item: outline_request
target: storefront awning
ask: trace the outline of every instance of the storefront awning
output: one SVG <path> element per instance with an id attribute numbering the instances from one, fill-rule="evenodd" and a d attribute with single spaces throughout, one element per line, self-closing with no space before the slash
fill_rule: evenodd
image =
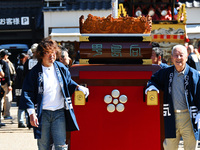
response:
<path id="1" fill-rule="evenodd" d="M 53 28 L 51 33 L 50 35 L 52 39 L 58 42 L 65 41 L 71 41 L 71 42 L 75 41 L 79 41 L 79 38 L 81 34 L 80 35 L 80 31 L 79 28 Z"/>
<path id="2" fill-rule="evenodd" d="M 200 24 L 198 25 L 186 25 L 186 32 L 188 36 L 189 39 L 200 39 Z"/>

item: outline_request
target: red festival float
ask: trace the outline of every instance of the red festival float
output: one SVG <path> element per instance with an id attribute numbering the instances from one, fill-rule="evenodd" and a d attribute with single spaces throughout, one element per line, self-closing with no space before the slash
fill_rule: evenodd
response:
<path id="1" fill-rule="evenodd" d="M 163 133 L 164 124 L 162 118 L 163 113 L 162 106 L 162 93 L 156 98 L 157 94 L 153 94 L 148 97 L 144 94 L 144 89 L 153 72 L 154 73 L 161 68 L 159 66 L 149 64 L 152 50 L 150 34 L 152 24 L 151 17 L 131 17 L 127 16 L 123 17 L 115 18 L 110 15 L 105 18 L 89 15 L 86 21 L 82 15 L 80 18 L 80 29 L 82 36 L 82 40 L 80 43 L 80 62 L 84 62 L 88 64 L 73 65 L 70 70 L 72 77 L 75 81 L 88 87 L 90 91 L 90 94 L 87 100 L 85 101 L 82 95 L 76 95 L 73 97 L 74 109 L 80 129 L 80 131 L 74 132 L 71 133 L 70 144 L 70 150 L 157 150 L 163 149 L 162 144 L 164 137 L 164 131 Z"/>

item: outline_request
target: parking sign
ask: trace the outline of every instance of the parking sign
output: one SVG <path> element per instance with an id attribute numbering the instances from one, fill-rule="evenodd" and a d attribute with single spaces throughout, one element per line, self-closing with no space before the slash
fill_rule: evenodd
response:
<path id="1" fill-rule="evenodd" d="M 21 17 L 21 25 L 29 25 L 29 17 Z"/>

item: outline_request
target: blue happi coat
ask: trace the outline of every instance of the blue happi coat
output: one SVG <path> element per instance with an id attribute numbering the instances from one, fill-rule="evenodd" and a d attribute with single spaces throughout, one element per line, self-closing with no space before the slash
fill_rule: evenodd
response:
<path id="1" fill-rule="evenodd" d="M 175 138 L 176 136 L 175 116 L 174 112 L 174 108 L 172 98 L 172 84 L 174 73 L 175 65 L 158 71 L 153 75 L 146 86 L 148 87 L 152 85 L 156 86 L 157 88 L 164 91 L 163 114 L 164 118 L 165 132 L 165 137 L 168 138 Z M 190 115 L 191 120 L 193 127 L 194 133 L 197 140 L 199 139 L 198 131 L 197 126 L 194 122 L 195 122 L 195 118 L 197 114 L 200 109 L 200 75 L 197 71 L 186 64 L 186 67 L 184 75 L 184 83 L 185 93 L 187 105 Z"/>
<path id="2" fill-rule="evenodd" d="M 39 123 L 39 127 L 35 128 L 34 126 L 34 135 L 36 139 L 42 138 L 41 137 L 41 125 L 42 127 L 41 120 L 42 116 L 43 100 L 43 76 L 42 67 L 41 63 L 37 63 L 37 65 L 33 67 L 31 71 L 27 74 L 24 80 L 20 102 L 19 108 L 22 109 L 33 108 L 37 107 L 36 111 Z M 65 67 L 62 63 L 55 61 L 54 64 L 59 82 L 61 87 L 64 99 L 63 100 L 63 104 L 65 101 L 66 108 L 65 112 L 66 124 L 66 131 L 72 131 L 79 130 L 79 129 L 75 116 L 70 98 L 73 93 L 74 92 L 77 85 L 77 83 L 72 80 L 71 77 L 70 73 L 67 67 Z"/>

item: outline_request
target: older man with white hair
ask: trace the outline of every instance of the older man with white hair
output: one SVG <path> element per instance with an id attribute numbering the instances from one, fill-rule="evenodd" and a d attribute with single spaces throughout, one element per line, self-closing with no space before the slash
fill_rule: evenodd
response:
<path id="1" fill-rule="evenodd" d="M 182 45 L 177 45 L 173 47 L 172 52 L 171 58 L 174 65 L 164 69 L 162 69 L 155 73 L 151 78 L 148 83 L 147 88 L 145 92 L 153 90 L 157 91 L 162 90 L 164 91 L 163 112 L 165 128 L 165 139 L 163 145 L 165 150 L 178 150 L 178 145 L 181 137 L 183 138 L 184 144 L 184 150 L 195 150 L 196 144 L 196 139 L 199 140 L 197 136 L 198 131 L 200 122 L 200 114 L 198 114 L 200 107 L 200 75 L 197 71 L 186 64 L 187 58 L 188 56 L 186 47 Z"/>

